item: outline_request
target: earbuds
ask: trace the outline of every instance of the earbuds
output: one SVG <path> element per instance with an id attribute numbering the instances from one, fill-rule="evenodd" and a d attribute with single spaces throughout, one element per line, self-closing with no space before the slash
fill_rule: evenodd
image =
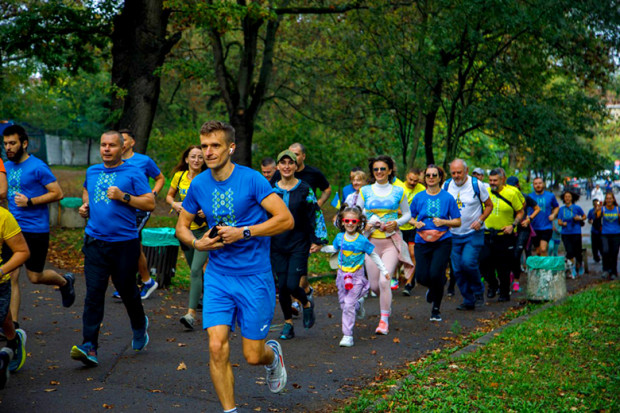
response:
<path id="1" fill-rule="evenodd" d="M 229 154 L 231 154 L 232 155 L 234 150 L 232 149 L 234 148 L 230 148 L 229 150 Z"/>

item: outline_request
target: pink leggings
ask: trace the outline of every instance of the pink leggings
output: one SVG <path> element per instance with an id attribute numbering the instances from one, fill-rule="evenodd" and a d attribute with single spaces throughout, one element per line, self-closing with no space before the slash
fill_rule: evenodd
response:
<path id="1" fill-rule="evenodd" d="M 380 309 L 382 313 L 390 313 L 391 309 L 392 293 L 390 283 L 385 277 L 380 275 L 380 271 L 371 258 L 367 255 L 365 259 L 366 270 L 371 290 L 379 295 L 380 299 Z M 394 274 L 399 263 L 398 255 L 398 251 L 390 238 L 383 239 L 377 238 L 371 238 L 370 241 L 375 247 L 375 251 L 381 258 L 390 276 Z"/>

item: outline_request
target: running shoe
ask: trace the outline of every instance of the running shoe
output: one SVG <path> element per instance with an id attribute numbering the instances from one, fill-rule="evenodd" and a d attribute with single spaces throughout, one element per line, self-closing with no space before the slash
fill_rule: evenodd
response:
<path id="1" fill-rule="evenodd" d="M 145 349 L 149 341 L 148 329 L 149 323 L 148 318 L 149 317 L 145 316 L 145 325 L 143 329 L 137 330 L 133 330 L 132 348 L 136 351 L 141 351 Z"/>
<path id="2" fill-rule="evenodd" d="M 15 372 L 20 370 L 24 364 L 27 356 L 26 347 L 27 335 L 25 331 L 21 329 L 16 329 L 17 348 L 14 351 L 14 356 L 12 360 L 9 365 L 9 372 Z"/>
<path id="3" fill-rule="evenodd" d="M 583 265 L 579 268 L 579 273 L 578 271 L 579 276 L 583 276 L 585 272 L 585 269 Z"/>
<path id="4" fill-rule="evenodd" d="M 150 281 L 147 282 L 143 284 L 140 294 L 142 300 L 148 299 L 153 292 L 157 289 L 158 285 L 157 281 L 151 278 Z"/>
<path id="5" fill-rule="evenodd" d="M 387 335 L 389 332 L 388 323 L 382 320 L 380 320 L 379 324 L 375 331 L 375 334 L 383 335 Z"/>
<path id="6" fill-rule="evenodd" d="M 448 289 L 447 292 L 447 296 L 449 297 L 453 297 L 455 295 L 455 291 L 452 289 Z"/>
<path id="7" fill-rule="evenodd" d="M 7 347 L 5 347 L 0 350 L 0 389 L 4 389 L 9 379 L 10 372 L 9 371 L 9 365 L 12 359 L 14 354 L 13 350 Z"/>
<path id="8" fill-rule="evenodd" d="M 439 308 L 433 308 L 431 314 L 430 321 L 437 322 L 441 322 L 442 320 L 441 314 L 440 313 Z"/>
<path id="9" fill-rule="evenodd" d="M 113 298 L 118 299 L 122 299 L 118 291 L 116 290 L 115 290 L 112 295 Z"/>
<path id="10" fill-rule="evenodd" d="M 574 266 L 571 269 L 571 277 L 572 279 L 576 279 L 577 275 L 577 272 Z"/>
<path id="11" fill-rule="evenodd" d="M 412 284 L 408 283 L 406 283 L 403 290 L 402 294 L 405 296 L 411 296 L 411 293 L 414 287 Z"/>
<path id="12" fill-rule="evenodd" d="M 371 290 L 370 292 L 370 296 L 373 297 L 377 297 L 377 294 L 373 291 Z"/>
<path id="13" fill-rule="evenodd" d="M 80 361 L 85 365 L 89 367 L 94 367 L 98 366 L 97 351 L 91 343 L 88 342 L 81 345 L 76 345 L 72 347 L 71 352 L 71 357 L 72 359 Z"/>
<path id="14" fill-rule="evenodd" d="M 354 345 L 354 341 L 352 336 L 350 336 L 344 335 L 341 340 L 339 344 L 340 347 L 351 347 Z"/>
<path id="15" fill-rule="evenodd" d="M 314 305 L 314 291 L 315 291 L 313 287 L 309 287 L 309 292 L 307 293 L 306 294 L 308 301 L 312 302 Z"/>
<path id="16" fill-rule="evenodd" d="M 267 382 L 269 389 L 272 393 L 278 393 L 283 390 L 287 382 L 287 374 L 283 359 L 282 349 L 279 343 L 274 340 L 270 340 L 265 343 L 271 347 L 274 353 L 275 360 L 274 361 L 275 366 L 265 366 L 267 374 Z"/>
<path id="17" fill-rule="evenodd" d="M 180 323 L 184 325 L 185 326 L 187 330 L 193 330 L 194 328 L 195 318 L 190 314 L 186 314 L 180 318 Z"/>
<path id="18" fill-rule="evenodd" d="M 279 338 L 283 340 L 289 340 L 295 338 L 294 327 L 292 324 L 288 323 L 284 323 L 284 326 L 280 334 Z"/>
<path id="19" fill-rule="evenodd" d="M 60 287 L 60 290 L 62 298 L 62 303 L 63 307 L 71 307 L 75 301 L 76 295 L 75 297 L 75 293 L 74 286 L 75 278 L 74 274 L 70 273 L 66 273 L 64 276 L 66 283 L 64 286 Z"/>
<path id="20" fill-rule="evenodd" d="M 456 310 L 463 311 L 471 311 L 475 309 L 475 305 L 467 304 L 463 303 L 458 306 L 457 306 Z"/>
<path id="21" fill-rule="evenodd" d="M 292 306 L 291 304 L 291 309 L 293 316 L 299 316 L 299 315 L 302 311 L 300 303 L 297 301 L 293 301 Z"/>
<path id="22" fill-rule="evenodd" d="M 397 290 L 399 288 L 398 279 L 394 278 L 391 279 L 391 283 L 390 285 L 392 290 Z"/>
<path id="23" fill-rule="evenodd" d="M 476 294 L 475 297 L 475 307 L 480 307 L 484 306 L 484 295 L 482 294 Z"/>
<path id="24" fill-rule="evenodd" d="M 303 324 L 306 329 L 312 328 L 315 323 L 316 318 L 315 317 L 314 307 L 314 303 L 310 301 L 310 307 L 306 308 L 303 308 Z"/>
<path id="25" fill-rule="evenodd" d="M 518 281 L 514 281 L 512 284 L 512 290 L 515 292 L 520 292 L 521 290 L 520 285 Z"/>
<path id="26" fill-rule="evenodd" d="M 366 312 L 364 304 L 365 302 L 365 298 L 363 297 L 361 297 L 358 301 L 359 304 L 356 310 L 356 315 L 357 319 L 361 319 L 360 320 L 365 318 Z"/>

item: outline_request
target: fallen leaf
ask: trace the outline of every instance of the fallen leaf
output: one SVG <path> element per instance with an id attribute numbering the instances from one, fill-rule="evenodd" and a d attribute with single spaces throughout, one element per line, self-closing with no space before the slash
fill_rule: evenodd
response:
<path id="1" fill-rule="evenodd" d="M 52 380 L 51 382 L 50 380 L 50 384 L 53 385 L 59 385 L 60 383 L 60 382 Z"/>
<path id="2" fill-rule="evenodd" d="M 301 385 L 297 384 L 298 383 L 294 383 L 292 384 L 293 388 L 297 389 L 301 388 Z"/>
<path id="3" fill-rule="evenodd" d="M 104 407 L 102 408 L 109 409 L 113 409 L 114 407 L 114 405 L 105 404 L 105 402 L 102 406 Z"/>
<path id="4" fill-rule="evenodd" d="M 176 338 L 172 337 L 170 338 L 166 338 L 166 341 L 169 342 L 175 342 L 176 340 Z"/>
<path id="5" fill-rule="evenodd" d="M 157 389 L 153 389 L 151 390 L 150 391 L 150 392 L 155 393 L 162 393 L 162 390 Z"/>
<path id="6" fill-rule="evenodd" d="M 330 313 L 328 313 L 328 318 L 333 318 L 333 315 Z"/>
<path id="7" fill-rule="evenodd" d="M 183 362 L 182 362 L 178 365 L 177 370 L 177 371 L 184 370 L 188 369 L 187 368 L 186 364 Z"/>
<path id="8" fill-rule="evenodd" d="M 184 343 L 178 343 L 178 347 L 185 347 L 188 346 Z"/>
<path id="9" fill-rule="evenodd" d="M 393 341 L 395 343 L 400 343 L 400 339 L 398 338 L 394 338 Z"/>
<path id="10" fill-rule="evenodd" d="M 46 389 L 43 391 L 48 392 L 53 392 L 57 390 L 56 388 L 52 388 L 50 389 Z"/>
<path id="11" fill-rule="evenodd" d="M 99 388 L 94 388 L 93 391 L 100 391 L 104 389 L 104 387 L 97 387 Z"/>
<path id="12" fill-rule="evenodd" d="M 376 355 L 377 353 L 377 351 L 376 350 L 372 350 L 371 353 L 371 355 Z"/>

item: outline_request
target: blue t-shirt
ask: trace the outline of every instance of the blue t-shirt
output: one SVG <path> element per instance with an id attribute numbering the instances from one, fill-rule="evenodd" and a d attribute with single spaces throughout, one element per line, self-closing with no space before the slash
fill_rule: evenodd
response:
<path id="1" fill-rule="evenodd" d="M 30 207 L 18 207 L 15 203 L 14 198 L 17 192 L 29 198 L 33 198 L 46 194 L 48 191 L 45 186 L 57 181 L 47 164 L 30 154 L 27 159 L 19 164 L 8 160 L 5 164 L 8 184 L 8 202 L 9 210 L 15 218 L 23 232 L 38 233 L 49 233 L 49 212 L 47 204 L 41 204 Z"/>
<path id="2" fill-rule="evenodd" d="M 595 227 L 594 222 L 596 219 L 595 209 L 593 208 L 592 208 L 588 211 L 587 215 L 587 219 L 593 221 L 593 223 L 591 226 L 591 233 L 596 235 L 597 234 L 601 235 L 601 231 Z"/>
<path id="3" fill-rule="evenodd" d="M 150 157 L 144 154 L 134 153 L 132 157 L 123 160 L 127 163 L 135 166 L 143 172 L 147 178 L 155 178 L 160 175 L 161 171 Z"/>
<path id="4" fill-rule="evenodd" d="M 234 169 L 231 175 L 224 181 L 216 181 L 210 171 L 206 171 L 193 179 L 183 203 L 183 209 L 192 214 L 196 214 L 202 208 L 210 228 L 222 221 L 227 226 L 241 227 L 255 225 L 265 222 L 268 218 L 267 213 L 261 205 L 262 201 L 274 191 L 268 181 L 258 172 L 244 166 L 234 164 Z M 210 251 L 207 272 L 226 275 L 252 275 L 271 271 L 270 254 L 270 237 L 253 237 L 248 240 L 241 240 L 217 250 Z"/>
<path id="5" fill-rule="evenodd" d="M 152 192 L 144 175 L 133 165 L 125 162 L 114 168 L 108 168 L 101 164 L 92 166 L 87 170 L 84 188 L 88 191 L 90 215 L 85 231 L 86 234 L 100 240 L 111 242 L 127 241 L 138 238 L 138 232 L 136 224 L 136 209 L 123 201 L 112 200 L 108 198 L 107 191 L 110 186 L 116 186 L 122 191 L 134 196 L 139 196 Z"/>
<path id="6" fill-rule="evenodd" d="M 426 191 L 422 191 L 415 195 L 411 204 L 410 209 L 412 217 L 425 224 L 425 226 L 417 230 L 415 240 L 416 243 L 426 243 L 425 239 L 419 233 L 428 230 L 447 231 L 437 241 L 446 239 L 452 236 L 448 226 L 444 226 L 436 227 L 433 222 L 433 218 L 449 219 L 460 218 L 461 215 L 454 197 L 442 188 L 439 193 L 435 195 L 429 195 Z"/>
<path id="7" fill-rule="evenodd" d="M 562 227 L 561 234 L 564 235 L 570 235 L 581 234 L 581 226 L 578 221 L 573 220 L 574 216 L 581 216 L 585 215 L 585 214 L 581 207 L 573 204 L 570 207 L 562 206 L 559 211 L 558 218 L 569 225 Z"/>
<path id="8" fill-rule="evenodd" d="M 346 273 L 353 273 L 363 267 L 366 254 L 371 254 L 374 250 L 374 245 L 365 237 L 361 234 L 358 233 L 353 240 L 347 239 L 344 232 L 342 232 L 337 234 L 333 242 L 334 248 L 339 251 L 338 254 L 338 263 L 340 270 Z"/>
<path id="9" fill-rule="evenodd" d="M 606 206 L 602 206 L 602 234 L 607 235 L 616 234 L 620 234 L 620 227 L 619 216 L 620 210 L 618 206 L 611 210 L 608 210 Z"/>
<path id="10" fill-rule="evenodd" d="M 349 184 L 342 188 L 342 198 L 341 202 L 344 202 L 348 196 L 354 192 L 355 192 L 355 190 L 352 185 L 353 184 Z"/>
<path id="11" fill-rule="evenodd" d="M 548 191 L 543 191 L 542 195 L 535 192 L 528 195 L 538 204 L 540 211 L 530 224 L 534 230 L 552 230 L 552 221 L 548 220 L 554 208 L 558 207 L 559 205 L 554 195 Z M 527 208 L 527 214 L 529 215 L 534 212 L 532 208 Z"/>

